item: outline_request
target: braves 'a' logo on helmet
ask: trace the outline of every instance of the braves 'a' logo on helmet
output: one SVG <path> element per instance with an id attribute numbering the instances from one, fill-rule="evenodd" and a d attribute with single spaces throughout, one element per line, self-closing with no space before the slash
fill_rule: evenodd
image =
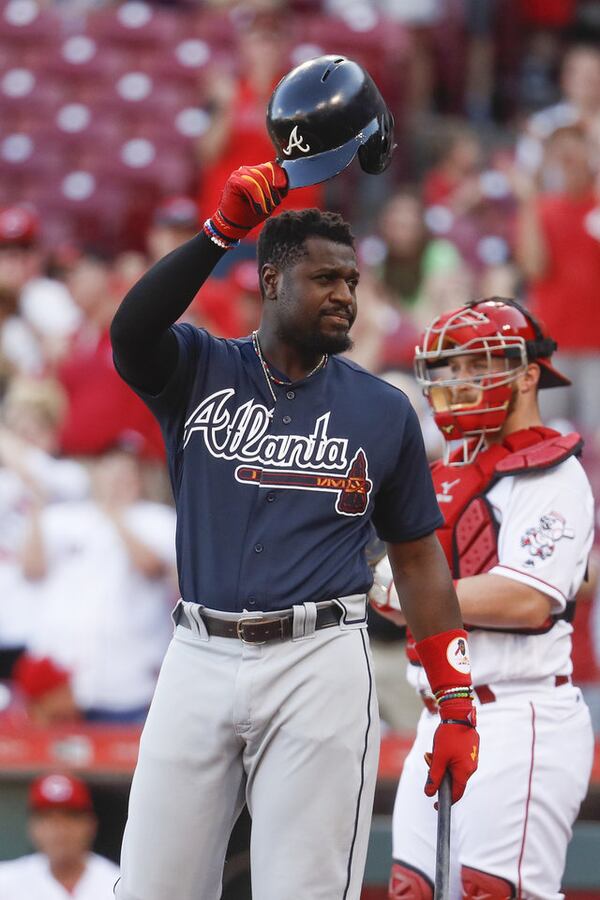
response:
<path id="1" fill-rule="evenodd" d="M 282 148 L 282 152 L 289 157 L 296 147 L 301 153 L 306 153 L 310 152 L 310 145 L 306 144 L 302 136 L 298 132 L 298 125 L 295 125 L 290 134 L 288 143 L 286 147 Z"/>

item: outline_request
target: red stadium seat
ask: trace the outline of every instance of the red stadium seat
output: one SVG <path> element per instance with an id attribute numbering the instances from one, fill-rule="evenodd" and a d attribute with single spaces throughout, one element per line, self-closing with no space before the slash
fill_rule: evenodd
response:
<path id="1" fill-rule="evenodd" d="M 99 155 L 94 159 L 90 153 L 88 159 L 93 170 L 105 179 L 133 186 L 150 185 L 164 195 L 186 193 L 194 177 L 195 164 L 191 150 L 179 149 L 167 138 L 161 144 L 143 137 L 136 136 L 123 141 L 113 155 Z"/>
<path id="2" fill-rule="evenodd" d="M 131 122 L 150 117 L 159 119 L 185 104 L 187 98 L 182 98 L 181 91 L 177 85 L 162 83 L 151 74 L 140 70 L 123 72 L 115 81 L 109 80 L 87 83 L 80 88 L 79 93 L 80 100 L 101 111 L 112 114 Z"/>
<path id="3" fill-rule="evenodd" d="M 63 93 L 59 84 L 42 77 L 34 69 L 23 67 L 0 69 L 0 110 L 13 110 L 17 116 L 26 117 L 44 110 L 55 108 L 60 103 Z"/>
<path id="4" fill-rule="evenodd" d="M 139 55 L 138 59 L 140 68 L 144 71 L 151 72 L 161 83 L 170 83 L 178 86 L 182 93 L 196 97 L 199 81 L 203 76 L 207 67 L 213 60 L 213 49 L 208 42 L 200 38 L 189 36 L 168 47 L 158 49 L 154 48 Z"/>
<path id="5" fill-rule="evenodd" d="M 34 137 L 23 132 L 18 132 L 5 135 L 0 139 L 0 170 L 4 175 L 18 179 L 38 175 L 44 177 L 55 177 L 61 168 L 62 158 L 60 143 L 54 143 L 38 140 Z"/>
<path id="6" fill-rule="evenodd" d="M 202 39 L 216 51 L 226 50 L 231 54 L 235 47 L 237 36 L 235 25 L 230 13 L 202 8 L 195 12 L 190 12 L 188 16 L 188 26 L 185 37 Z"/>
<path id="7" fill-rule="evenodd" d="M 83 33 L 77 33 L 65 37 L 53 48 L 39 51 L 35 56 L 29 58 L 30 65 L 36 70 L 59 81 L 70 96 L 79 92 L 82 81 L 109 82 L 118 77 L 131 66 L 132 56 L 127 49 L 113 46 L 103 46 L 91 36 Z"/>
<path id="8" fill-rule="evenodd" d="M 40 211 L 41 219 L 52 232 L 54 238 L 75 238 L 79 244 L 99 243 L 116 250 L 123 236 L 123 225 L 130 200 L 129 192 L 88 172 L 71 170 L 55 181 L 37 185 L 35 193 L 36 206 Z"/>
<path id="9" fill-rule="evenodd" d="M 160 8 L 138 0 L 129 0 L 125 3 L 93 12 L 88 18 L 86 31 L 89 35 L 107 43 L 135 46 L 152 45 L 161 46 L 173 43 L 187 30 L 188 25 L 185 15 L 175 10 Z"/>
<path id="10" fill-rule="evenodd" d="M 0 12 L 0 43 L 8 42 L 22 46 L 35 43 L 39 45 L 57 41 L 62 31 L 63 19 L 56 8 L 43 7 L 34 0 L 9 0 L 2 8 Z"/>

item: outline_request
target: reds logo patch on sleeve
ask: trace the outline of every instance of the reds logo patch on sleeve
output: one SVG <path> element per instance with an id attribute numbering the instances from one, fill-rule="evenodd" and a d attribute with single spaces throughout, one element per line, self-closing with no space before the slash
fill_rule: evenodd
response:
<path id="1" fill-rule="evenodd" d="M 528 548 L 529 553 L 533 560 L 526 560 L 529 565 L 533 564 L 535 559 L 544 560 L 552 556 L 557 542 L 564 538 L 571 539 L 575 538 L 575 530 L 567 526 L 565 518 L 558 512 L 552 511 L 541 516 L 538 525 L 527 529 L 521 537 L 521 546 Z"/>

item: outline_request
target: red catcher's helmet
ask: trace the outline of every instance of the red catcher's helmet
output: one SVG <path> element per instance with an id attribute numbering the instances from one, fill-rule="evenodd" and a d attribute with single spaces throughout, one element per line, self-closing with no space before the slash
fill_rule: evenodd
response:
<path id="1" fill-rule="evenodd" d="M 485 435 L 500 431 L 507 417 L 513 382 L 525 371 L 528 363 L 535 361 L 540 367 L 540 389 L 567 385 L 571 382 L 551 365 L 550 358 L 557 346 L 555 341 L 544 335 L 540 324 L 513 299 L 494 297 L 475 301 L 436 318 L 426 330 L 415 352 L 415 375 L 433 411 L 435 421 L 447 442 L 459 439 L 465 440 L 463 458 L 459 464 L 471 461 L 479 450 Z M 467 378 L 453 378 L 447 367 L 453 358 L 467 355 L 487 356 L 488 372 Z M 468 402 L 454 401 L 455 389 L 464 385 L 477 386 L 477 398 Z M 469 455 L 466 443 L 469 438 L 480 438 Z M 501 369 L 492 370 L 492 358 L 505 361 Z"/>

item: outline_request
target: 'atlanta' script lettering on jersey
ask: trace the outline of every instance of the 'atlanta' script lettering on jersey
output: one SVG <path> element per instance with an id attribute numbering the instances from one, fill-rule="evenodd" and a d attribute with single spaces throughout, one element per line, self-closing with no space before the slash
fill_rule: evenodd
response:
<path id="1" fill-rule="evenodd" d="M 343 515 L 362 515 L 366 510 L 372 485 L 368 477 L 368 467 L 365 451 L 360 447 L 351 460 L 347 458 L 348 441 L 344 438 L 328 437 L 330 411 L 317 418 L 313 429 L 309 435 L 275 435 L 267 433 L 273 413 L 263 405 L 251 399 L 236 407 L 230 408 L 229 402 L 235 395 L 234 389 L 229 388 L 210 394 L 193 412 L 185 423 L 183 447 L 187 445 L 194 433 L 200 434 L 208 451 L 216 458 L 236 460 L 247 464 L 236 467 L 235 478 L 239 483 L 254 484 L 259 487 L 331 492 L 337 495 L 336 510 Z"/>

